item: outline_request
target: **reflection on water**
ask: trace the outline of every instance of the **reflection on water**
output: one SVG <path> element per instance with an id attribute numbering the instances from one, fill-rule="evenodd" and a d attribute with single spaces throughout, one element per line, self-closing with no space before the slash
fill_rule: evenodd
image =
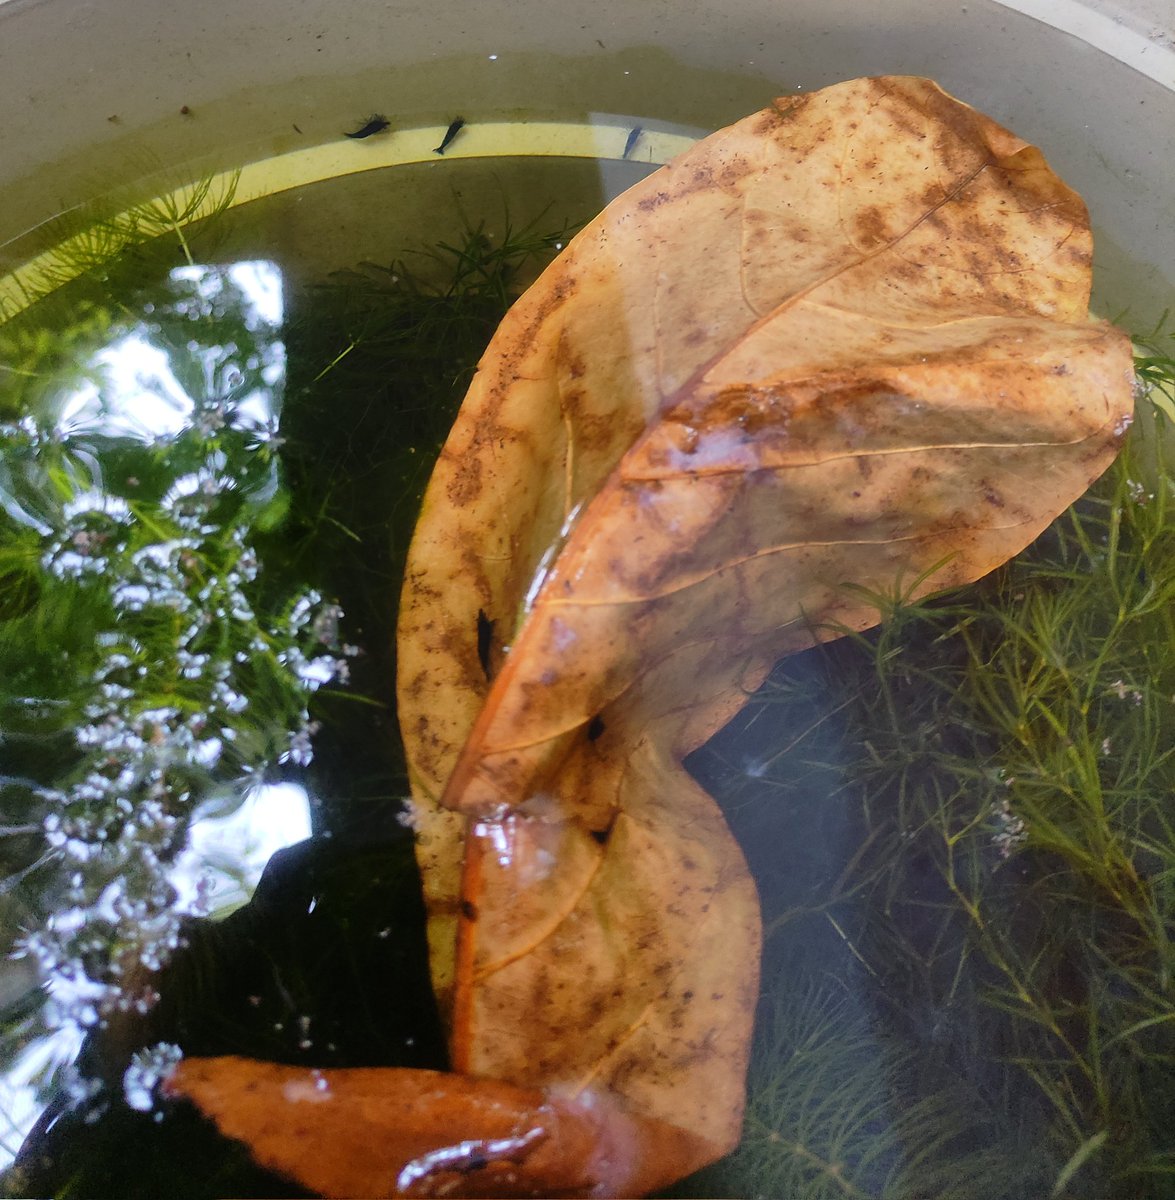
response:
<path id="1" fill-rule="evenodd" d="M 344 675 L 355 648 L 338 646 L 338 609 L 296 580 L 266 577 L 257 542 L 284 512 L 286 491 L 277 454 L 285 374 L 282 279 L 270 261 L 208 266 L 186 263 L 114 297 L 88 281 L 0 330 L 5 368 L 0 375 L 0 499 L 4 512 L 0 535 L 3 768 L 0 909 L 8 958 L 0 972 L 4 992 L 1 1162 L 10 1161 L 54 1081 L 67 1081 L 80 1099 L 93 1088 L 69 1072 L 85 1034 L 120 1012 L 148 1013 L 157 998 L 151 976 L 185 943 L 184 919 L 225 912 L 248 901 L 271 854 L 310 835 L 308 794 L 294 782 L 266 783 L 275 770 L 293 777 L 311 758 L 308 698 L 321 685 Z"/>
<path id="2" fill-rule="evenodd" d="M 174 910 L 179 914 L 222 916 L 250 900 L 270 856 L 311 836 L 310 804 L 305 790 L 291 783 L 253 787 L 233 812 L 196 818 L 189 827 L 186 846 L 171 865 L 166 878 L 175 891 Z M 0 1169 L 10 1164 L 43 1107 L 40 1082 L 66 1070 L 74 1061 L 82 1044 L 84 1026 L 72 1021 L 32 1039 L 0 1077 L 0 1113 L 4 1122 L 0 1134 Z M 40 985 L 58 1000 L 68 990 L 69 980 L 53 970 L 44 979 L 28 969 L 28 959 L 13 959 L 3 965 L 0 979 L 14 978 L 15 993 L 3 996 L 5 1008 Z M 140 1081 L 134 1091 L 141 1102 L 150 1093 Z M 140 1066 L 135 1080 L 145 1074 Z"/>
<path id="3" fill-rule="evenodd" d="M 62 400 L 57 432 L 63 435 L 89 430 L 107 437 L 127 436 L 152 442 L 177 437 L 192 423 L 207 435 L 223 427 L 231 417 L 236 426 L 272 435 L 284 380 L 284 345 L 279 336 L 283 313 L 281 274 L 275 264 L 264 261 L 243 261 L 220 267 L 184 266 L 170 271 L 169 297 L 141 302 L 142 317 L 92 353 L 84 382 Z M 260 338 L 242 366 L 237 360 L 241 349 L 232 341 L 210 345 L 206 336 L 193 336 L 183 345 L 184 359 L 180 360 L 170 327 L 165 335 L 162 321 L 154 319 L 158 307 L 176 318 L 189 320 L 198 329 L 209 321 L 238 324 Z"/>
<path id="4" fill-rule="evenodd" d="M 79 1025 L 68 1025 L 53 1032 L 30 1038 L 24 1048 L 0 1078 L 0 1110 L 3 1114 L 3 1135 L 0 1139 L 0 1166 L 6 1167 L 11 1163 L 44 1107 L 44 1081 L 62 1073 L 72 1064 L 82 1044 L 83 1034 Z"/>
<path id="5" fill-rule="evenodd" d="M 270 856 L 311 836 L 310 803 L 305 789 L 289 783 L 259 786 L 248 791 L 242 804 L 222 816 L 209 815 L 194 821 L 188 831 L 187 845 L 174 862 L 167 878 L 176 891 L 176 909 L 196 915 L 206 911 L 222 916 L 250 899 Z"/>
<path id="6" fill-rule="evenodd" d="M 187 1113 L 143 1110 L 152 1082 L 180 1044 L 187 1054 L 239 1053 L 318 1066 L 386 1065 L 443 1068 L 447 1059 L 428 976 L 422 905 L 409 831 L 400 820 L 407 783 L 394 717 L 394 601 L 422 488 L 474 363 L 505 309 L 518 275 L 566 239 L 566 228 L 494 239 L 478 228 L 436 256 L 425 283 L 399 265 L 361 268 L 298 297 L 293 319 L 273 268 L 262 263 L 172 269 L 91 287 L 69 307 L 69 318 L 0 325 L 15 364 L 2 410 L 12 465 L 0 485 L 10 523 L 2 530 L 27 565 L 0 623 L 0 655 L 16 667 L 2 717 L 28 742 L 21 776 L 3 798 L 28 842 L 4 844 L 9 879 L 36 865 L 14 894 L 22 909 L 5 927 L 26 926 L 14 963 L 70 985 L 74 1012 L 26 983 L 24 1009 L 10 1008 L 3 1051 L 22 1128 L 51 1095 L 6 1184 L 25 1195 L 56 1191 L 66 1183 L 96 1193 L 291 1194 L 290 1182 L 267 1180 Z M 271 855 L 260 883 L 240 859 L 243 837 L 222 825 L 248 795 L 274 846 L 305 832 L 305 800 L 297 806 L 301 828 L 289 828 L 289 791 L 269 788 L 276 781 L 306 786 L 314 836 Z M 62 1029 L 53 1062 L 44 1055 L 53 1027 Z"/>

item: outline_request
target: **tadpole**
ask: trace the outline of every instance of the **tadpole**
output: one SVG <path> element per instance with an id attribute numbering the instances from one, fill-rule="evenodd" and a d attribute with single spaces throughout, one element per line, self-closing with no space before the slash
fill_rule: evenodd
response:
<path id="1" fill-rule="evenodd" d="M 434 153 L 442 155 L 464 126 L 466 121 L 462 118 L 456 118 L 449 125 L 439 145 L 434 149 Z"/>
<path id="2" fill-rule="evenodd" d="M 381 114 L 376 113 L 371 115 L 363 125 L 353 132 L 346 132 L 345 136 L 352 139 L 364 139 L 384 131 L 390 127 L 390 121 Z"/>

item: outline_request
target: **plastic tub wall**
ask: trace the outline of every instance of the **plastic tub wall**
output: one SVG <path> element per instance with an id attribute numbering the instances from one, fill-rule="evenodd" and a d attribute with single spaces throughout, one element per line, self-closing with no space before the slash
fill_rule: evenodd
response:
<path id="1" fill-rule="evenodd" d="M 925 74 L 1044 148 L 1053 165 L 1089 202 L 1098 241 L 1096 292 L 1101 309 L 1138 329 L 1165 309 L 1175 291 L 1175 62 L 1168 0 L 1104 0 L 1097 6 L 1064 0 L 938 2 L 929 0 L 599 0 L 589 7 L 538 0 L 455 0 L 451 3 L 355 0 L 210 0 L 184 5 L 150 0 L 0 0 L 0 112 L 5 120 L 0 170 L 0 271 L 16 266 L 29 240 L 20 236 L 60 211 L 135 179 L 170 171 L 175 176 L 234 166 L 337 137 L 357 118 L 378 110 L 404 126 L 443 122 L 456 113 L 483 120 L 515 116 L 546 120 L 604 112 L 707 129 L 732 121 L 780 94 L 869 73 Z"/>

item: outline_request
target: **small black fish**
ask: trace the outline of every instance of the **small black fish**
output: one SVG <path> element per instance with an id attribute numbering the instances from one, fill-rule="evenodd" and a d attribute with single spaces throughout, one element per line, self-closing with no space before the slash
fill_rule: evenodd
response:
<path id="1" fill-rule="evenodd" d="M 642 127 L 638 126 L 632 129 L 627 138 L 622 156 L 622 159 L 628 159 L 631 153 L 642 135 L 643 131 Z"/>
<path id="2" fill-rule="evenodd" d="M 494 630 L 496 622 L 488 618 L 484 611 L 479 607 L 477 617 L 477 649 L 479 661 L 487 680 L 491 679 L 491 654 Z"/>
<path id="3" fill-rule="evenodd" d="M 345 136 L 352 139 L 363 139 L 387 130 L 390 126 L 389 120 L 381 114 L 373 114 L 360 128 L 353 132 L 346 132 Z"/>
<path id="4" fill-rule="evenodd" d="M 464 126 L 465 122 L 463 118 L 457 118 L 450 123 L 440 144 L 432 151 L 438 155 L 442 155 Z"/>

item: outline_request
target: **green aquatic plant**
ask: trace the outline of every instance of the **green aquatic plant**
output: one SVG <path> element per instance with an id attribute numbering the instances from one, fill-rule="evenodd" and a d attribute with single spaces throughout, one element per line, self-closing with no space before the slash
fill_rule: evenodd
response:
<path id="1" fill-rule="evenodd" d="M 37 230 L 44 249 L 0 281 L 0 321 L 9 320 L 28 307 L 58 296 L 67 285 L 74 285 L 73 292 L 64 302 L 75 310 L 82 295 L 121 299 L 120 287 L 160 277 L 178 259 L 190 266 L 195 264 L 193 242 L 206 250 L 209 234 L 235 202 L 239 174 L 209 175 L 181 185 L 151 199 L 130 201 L 123 206 L 117 191 L 96 202 L 67 210 Z M 43 309 L 37 325 L 45 325 Z"/>
<path id="2" fill-rule="evenodd" d="M 853 985 L 897 1059 L 895 1088 L 908 1115 L 931 1097 L 953 1097 L 970 1115 L 970 1140 L 1014 1149 L 1013 1170 L 928 1187 L 895 1177 L 865 1194 L 1133 1196 L 1168 1194 L 1175 1179 L 1173 939 L 1175 922 L 1175 480 L 1167 466 L 1171 437 L 1163 406 L 1141 401 L 1139 428 L 1113 469 L 1025 553 L 973 588 L 912 603 L 904 595 L 874 596 L 884 624 L 785 662 L 745 717 L 694 758 L 693 769 L 721 787 L 728 813 L 750 853 L 764 895 L 768 964 L 802 961 Z M 1169 395 L 1175 374 L 1172 358 L 1147 352 L 1138 359 L 1150 397 Z M 905 1156 L 928 1144 L 956 1153 L 930 1123 L 899 1136 Z M 830 1049 L 817 1095 L 835 1092 L 837 1059 Z M 826 1176 L 816 1195 L 855 1194 Z M 789 1184 L 758 1183 L 758 1194 L 792 1194 Z M 772 1005 L 803 1000 L 787 985 Z M 843 1164 L 862 1152 L 860 1143 L 832 1157 Z M 794 1120 L 782 1139 L 806 1146 Z"/>
<path id="3" fill-rule="evenodd" d="M 905 1085 L 916 1067 L 915 1050 L 880 1027 L 856 990 L 854 978 L 816 980 L 807 970 L 791 968 L 766 981 L 748 1082 L 748 1102 L 742 1142 L 734 1153 L 670 1193 L 679 1196 L 793 1197 L 797 1200 L 864 1200 L 876 1197 L 976 1197 L 1021 1183 L 1018 1150 L 999 1123 L 978 1117 L 960 1088 L 913 1096 Z"/>
<path id="4" fill-rule="evenodd" d="M 407 785 L 395 708 L 395 623 L 404 562 L 426 481 L 481 353 L 513 298 L 557 251 L 569 227 L 515 229 L 504 213 L 496 232 L 483 223 L 466 225 L 460 238 L 386 264 L 365 263 L 317 283 L 292 300 L 285 331 L 288 377 L 282 455 L 292 501 L 287 521 L 265 550 L 269 567 L 329 588 L 348 615 L 350 638 L 364 645 L 365 656 L 354 661 L 352 691 L 369 701 L 361 706 L 336 695 L 322 697 L 315 769 L 325 822 L 338 829 L 360 825 L 377 834 L 401 818 Z"/>
<path id="5" fill-rule="evenodd" d="M 1168 312 L 1164 314 L 1151 330 L 1135 337 L 1135 365 L 1141 396 L 1148 400 L 1169 422 L 1175 422 L 1175 372 L 1172 365 L 1175 360 L 1175 327 L 1171 326 Z"/>

